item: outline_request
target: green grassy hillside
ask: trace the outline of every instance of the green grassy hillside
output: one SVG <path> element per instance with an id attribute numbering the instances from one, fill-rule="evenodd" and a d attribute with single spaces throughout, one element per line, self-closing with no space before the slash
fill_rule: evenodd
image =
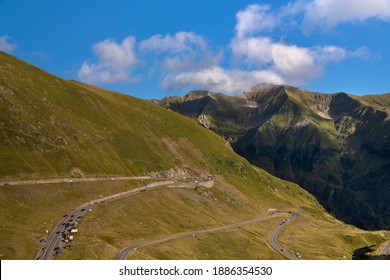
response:
<path id="1" fill-rule="evenodd" d="M 150 171 L 161 170 L 185 164 L 184 157 L 192 157 L 192 145 L 199 146 L 205 141 L 195 136 L 203 130 L 175 114 L 167 113 L 156 105 L 128 96 L 69 81 L 62 80 L 5 54 L 1 54 L 0 83 L 0 144 L 0 176 L 16 178 L 69 176 L 73 174 L 104 175 L 129 175 L 144 174 Z M 172 149 L 186 150 L 187 155 L 176 156 Z M 208 141 L 218 141 L 215 135 L 207 133 Z M 213 144 L 209 146 L 212 152 Z"/>
<path id="2" fill-rule="evenodd" d="M 216 182 L 212 189 L 159 189 L 98 206 L 81 221 L 79 227 L 80 231 L 70 250 L 66 250 L 60 258 L 71 259 L 112 259 L 123 247 L 145 240 L 152 240 L 163 236 L 237 222 L 265 215 L 270 208 L 297 210 L 301 213 L 300 219 L 307 227 L 300 225 L 301 231 L 293 233 L 297 245 L 306 258 L 351 258 L 354 250 L 368 245 L 379 244 L 389 239 L 389 234 L 385 232 L 368 233 L 341 223 L 325 212 L 315 199 L 297 185 L 278 179 L 264 171 L 256 168 L 234 152 L 223 138 L 201 127 L 195 122 L 150 102 L 71 81 L 65 81 L 6 54 L 0 52 L 0 181 L 39 178 L 72 177 L 126 176 L 146 174 L 150 172 L 172 170 L 181 175 L 214 175 Z M 13 186 L 0 186 L 0 235 L 0 259 L 33 259 L 40 246 L 39 240 L 45 236 L 44 229 L 52 229 L 65 213 L 92 199 L 137 187 L 144 182 L 106 182 Z M 267 243 L 268 236 L 275 225 L 284 219 L 280 217 L 264 222 L 224 233 L 215 233 L 184 244 L 182 240 L 141 249 L 129 258 L 153 258 L 214 259 L 281 258 Z M 282 232 L 281 242 L 287 246 L 291 240 Z M 259 246 L 259 250 L 244 250 L 243 247 Z M 315 249 L 311 244 L 314 240 L 317 245 Z"/>

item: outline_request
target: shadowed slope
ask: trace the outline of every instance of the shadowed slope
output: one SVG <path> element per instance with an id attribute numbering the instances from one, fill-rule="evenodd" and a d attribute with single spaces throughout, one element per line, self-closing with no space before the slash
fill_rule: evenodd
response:
<path id="1" fill-rule="evenodd" d="M 253 163 L 279 177 L 298 183 L 314 194 L 326 208 L 340 219 L 366 229 L 390 228 L 390 175 L 388 171 L 390 167 L 390 124 L 388 116 L 390 109 L 390 94 L 357 97 L 343 92 L 330 95 L 312 92 L 288 86 L 263 85 L 236 96 L 229 96 L 207 92 L 193 92 L 183 97 L 165 98 L 158 104 L 197 120 L 203 125 L 207 122 L 209 128 L 222 136 L 230 142 L 235 151 Z"/>

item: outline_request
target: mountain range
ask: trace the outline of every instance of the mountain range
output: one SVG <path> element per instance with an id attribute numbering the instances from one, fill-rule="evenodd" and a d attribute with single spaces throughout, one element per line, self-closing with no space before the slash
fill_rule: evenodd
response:
<path id="1" fill-rule="evenodd" d="M 389 119 L 390 105 L 390 94 L 358 96 L 341 92 L 333 94 L 324 94 L 305 90 L 290 86 L 262 84 L 243 93 L 233 96 L 205 91 L 193 91 L 182 97 L 169 97 L 157 102 L 164 107 L 193 119 L 203 126 L 217 133 L 227 140 L 235 151 L 253 164 L 281 178 L 297 183 L 314 195 L 325 208 L 337 218 L 365 229 L 390 229 L 390 123 Z"/>

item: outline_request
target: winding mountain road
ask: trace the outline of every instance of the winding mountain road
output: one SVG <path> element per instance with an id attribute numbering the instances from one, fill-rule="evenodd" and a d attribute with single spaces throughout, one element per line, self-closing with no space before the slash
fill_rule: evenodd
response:
<path id="1" fill-rule="evenodd" d="M 76 221 L 78 221 L 100 204 L 110 202 L 143 192 L 164 187 L 171 188 L 194 188 L 198 186 L 212 187 L 214 183 L 212 177 L 200 178 L 186 178 L 185 182 L 180 182 L 180 179 L 170 180 L 159 178 L 153 178 L 149 176 L 142 176 L 138 177 L 93 178 L 63 179 L 33 180 L 27 181 L 0 182 L 0 185 L 18 185 L 37 184 L 81 182 L 132 180 L 145 180 L 149 179 L 164 180 L 159 182 L 154 182 L 142 187 L 89 201 L 75 209 L 72 213 L 63 217 L 43 241 L 40 249 L 36 256 L 36 259 L 50 260 L 58 254 L 58 250 L 63 250 L 62 244 L 63 235 L 69 233 L 71 225 Z M 213 228 L 189 232 L 168 236 L 164 238 L 133 245 L 125 248 L 120 251 L 117 257 L 118 261 L 127 259 L 129 253 L 141 247 L 157 244 L 184 237 L 218 231 L 226 230 L 261 221 L 282 213 L 290 213 L 291 217 L 278 225 L 272 233 L 268 240 L 269 244 L 280 254 L 288 259 L 298 259 L 296 256 L 290 253 L 277 242 L 277 238 L 284 227 L 298 217 L 298 213 L 290 211 L 282 211 L 276 210 L 264 216 L 236 223 Z M 189 182 L 187 180 L 194 180 Z"/>
<path id="2" fill-rule="evenodd" d="M 50 260 L 55 256 L 58 249 L 62 250 L 63 248 L 62 238 L 63 234 L 69 233 L 72 223 L 79 220 L 94 208 L 100 204 L 114 201 L 120 199 L 146 191 L 164 187 L 171 188 L 194 188 L 199 186 L 210 187 L 215 183 L 211 177 L 207 177 L 205 178 L 199 178 L 192 182 L 181 182 L 177 180 L 166 180 L 162 182 L 154 182 L 142 187 L 108 196 L 93 200 L 90 201 L 78 207 L 70 214 L 63 217 L 57 224 L 52 231 L 48 234 L 47 238 L 43 241 L 39 251 L 36 256 L 36 259 Z M 145 177 L 136 177 L 140 180 L 144 180 Z"/>
<path id="3" fill-rule="evenodd" d="M 141 243 L 127 247 L 121 250 L 117 256 L 117 260 L 127 260 L 128 254 L 137 249 L 143 247 L 157 244 L 184 237 L 224 230 L 235 228 L 245 225 L 258 222 L 269 218 L 278 214 L 285 213 L 291 213 L 291 218 L 278 225 L 278 227 L 274 230 L 269 239 L 270 245 L 279 253 L 288 259 L 298 259 L 296 256 L 289 253 L 277 242 L 277 238 L 282 229 L 289 223 L 298 217 L 298 213 L 290 211 L 277 211 L 279 210 L 268 213 L 266 216 L 259 217 L 254 219 L 248 220 L 241 222 L 209 229 L 188 232 L 174 235 L 170 236 L 160 239 L 147 242 Z"/>
<path id="4" fill-rule="evenodd" d="M 278 253 L 282 255 L 286 258 L 292 260 L 297 260 L 298 258 L 297 256 L 290 253 L 277 242 L 277 239 L 279 235 L 283 228 L 296 219 L 299 215 L 297 212 L 287 211 L 291 214 L 291 218 L 288 219 L 279 224 L 275 229 L 270 236 L 268 240 L 270 244 Z"/>
<path id="5" fill-rule="evenodd" d="M 159 179 L 166 180 L 166 178 L 157 178 L 150 176 L 135 176 L 133 177 L 107 177 L 85 178 L 67 178 L 45 179 L 30 180 L 8 181 L 0 181 L 0 186 L 8 186 L 25 185 L 48 184 L 66 183 L 81 182 L 87 182 L 110 181 L 123 181 L 144 180 L 153 179 L 157 180 Z"/>

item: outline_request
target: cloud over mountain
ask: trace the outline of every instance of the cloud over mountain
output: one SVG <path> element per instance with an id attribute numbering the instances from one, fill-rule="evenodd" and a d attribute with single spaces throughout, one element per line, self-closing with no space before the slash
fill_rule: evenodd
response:
<path id="1" fill-rule="evenodd" d="M 17 47 L 17 45 L 11 42 L 10 43 L 11 39 L 9 36 L 5 35 L 4 36 L 0 36 L 0 50 L 5 52 L 10 53 Z"/>
<path id="2" fill-rule="evenodd" d="M 134 83 L 142 79 L 159 79 L 161 88 L 173 90 L 185 90 L 196 87 L 233 94 L 263 82 L 281 84 L 303 85 L 322 76 L 328 63 L 340 62 L 352 58 L 367 59 L 370 55 L 370 50 L 362 45 L 353 50 L 332 44 L 307 46 L 303 46 L 296 43 L 285 42 L 283 38 L 276 34 L 279 29 L 312 30 L 317 27 L 331 28 L 342 22 L 367 19 L 373 17 L 388 21 L 390 13 L 388 1 L 375 0 L 370 2 L 371 6 L 367 6 L 368 1 L 359 0 L 363 6 L 354 7 L 355 1 L 332 1 L 315 0 L 313 1 L 296 1 L 275 9 L 268 5 L 251 4 L 236 13 L 236 22 L 233 35 L 228 45 L 222 46 L 215 44 L 204 36 L 194 32 L 180 31 L 173 34 L 157 34 L 137 42 L 135 37 L 129 36 L 119 43 L 108 39 L 93 45 L 92 49 L 96 58 L 95 62 L 84 62 L 78 72 L 78 78 L 84 82 L 102 84 L 122 82 Z M 341 8 L 347 12 L 335 12 Z"/>
<path id="3" fill-rule="evenodd" d="M 386 21 L 390 21 L 390 1 L 386 0 L 345 0 L 341 1 L 337 0 L 313 0 L 306 7 L 304 22 L 309 29 L 317 26 L 323 28 L 330 29 L 342 23 L 354 21 L 363 21 L 374 18 Z"/>
<path id="4" fill-rule="evenodd" d="M 78 72 L 79 79 L 88 83 L 93 83 L 102 84 L 120 82 L 133 82 L 137 80 L 132 76 L 132 72 L 137 63 L 137 57 L 134 49 L 135 43 L 135 37 L 129 36 L 120 43 L 117 43 L 110 38 L 93 45 L 92 49 L 97 59 L 95 63 L 84 62 Z"/>

